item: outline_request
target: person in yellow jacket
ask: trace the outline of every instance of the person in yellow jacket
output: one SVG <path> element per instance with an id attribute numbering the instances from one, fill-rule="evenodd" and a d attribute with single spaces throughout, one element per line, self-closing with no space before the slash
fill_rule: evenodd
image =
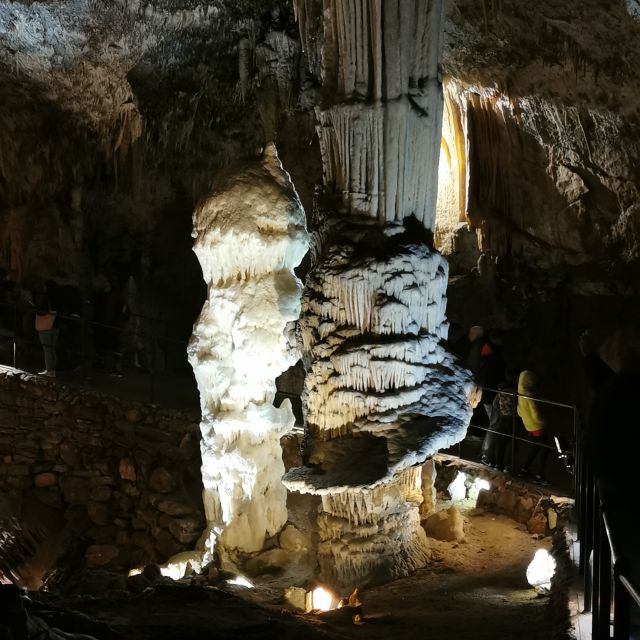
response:
<path id="1" fill-rule="evenodd" d="M 529 477 L 533 469 L 532 482 L 539 484 L 548 484 L 544 472 L 549 454 L 548 441 L 546 430 L 546 422 L 539 403 L 532 399 L 536 394 L 537 381 L 535 375 L 532 371 L 526 370 L 520 373 L 518 383 L 518 389 L 517 412 L 521 419 L 531 443 L 524 464 L 518 473 L 518 477 Z M 533 470 L 534 461 L 536 463 L 535 470 Z"/>

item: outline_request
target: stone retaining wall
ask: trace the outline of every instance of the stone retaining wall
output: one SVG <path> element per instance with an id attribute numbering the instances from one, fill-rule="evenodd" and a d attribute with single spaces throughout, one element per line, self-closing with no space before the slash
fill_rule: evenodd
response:
<path id="1" fill-rule="evenodd" d="M 569 517 L 573 506 L 573 500 L 564 496 L 556 495 L 548 488 L 537 487 L 528 483 L 474 463 L 441 455 L 436 458 L 437 471 L 436 488 L 443 492 L 454 480 L 459 472 L 463 472 L 467 479 L 465 483 L 469 488 L 477 477 L 489 483 L 489 488 L 483 488 L 478 493 L 475 505 L 479 509 L 505 515 L 525 526 L 531 534 L 550 535 Z"/>
<path id="2" fill-rule="evenodd" d="M 39 531 L 42 538 L 53 538 L 71 522 L 76 540 L 82 541 L 87 566 L 123 569 L 152 562 L 162 562 L 176 553 L 193 548 L 204 527 L 201 493 L 199 416 L 128 402 L 101 394 L 72 389 L 56 382 L 0 367 L 0 530 L 13 515 L 20 523 Z M 51 551 L 52 558 L 61 549 Z"/>

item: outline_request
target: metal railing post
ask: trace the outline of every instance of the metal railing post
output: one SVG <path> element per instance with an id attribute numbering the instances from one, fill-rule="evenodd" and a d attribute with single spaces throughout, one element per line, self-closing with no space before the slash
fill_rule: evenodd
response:
<path id="1" fill-rule="evenodd" d="M 575 502 L 574 507 L 578 525 L 578 539 L 581 539 L 581 533 L 579 524 L 581 521 L 582 497 L 581 493 L 582 473 L 582 462 L 581 449 L 579 444 L 575 441 L 574 446 L 574 473 L 573 484 L 574 498 Z"/>
<path id="2" fill-rule="evenodd" d="M 600 630 L 600 617 L 601 613 L 600 602 L 600 576 L 601 554 L 601 545 L 600 532 L 601 534 L 600 519 L 599 498 L 597 488 L 594 487 L 593 494 L 593 519 L 591 523 L 593 534 L 593 555 L 591 607 L 592 613 L 592 636 L 593 640 L 601 640 L 599 636 Z"/>
<path id="3" fill-rule="evenodd" d="M 593 509 L 593 483 L 590 477 L 586 488 L 585 499 L 585 513 L 584 544 L 580 546 L 584 549 L 584 611 L 587 613 L 591 611 L 593 588 L 593 567 L 589 565 L 589 557 L 593 549 L 593 520 L 594 516 Z"/>
<path id="4" fill-rule="evenodd" d="M 517 410 L 518 396 L 517 391 L 513 394 L 512 419 L 511 449 L 511 473 L 514 474 L 516 473 L 516 436 L 517 414 Z"/>
<path id="5" fill-rule="evenodd" d="M 83 313 L 83 315 L 80 320 L 81 322 L 81 360 L 82 382 L 82 387 L 84 388 L 88 377 L 87 362 L 87 331 L 86 320 Z"/>
<path id="6" fill-rule="evenodd" d="M 151 342 L 152 350 L 151 357 L 150 388 L 150 403 L 153 403 L 155 399 L 155 383 L 156 363 L 157 359 L 156 352 L 157 347 L 156 342 L 156 337 L 155 322 L 151 326 Z"/>
<path id="7" fill-rule="evenodd" d="M 582 446 L 581 439 L 578 438 L 577 427 L 577 409 L 574 405 L 573 410 L 573 437 L 574 469 L 573 488 L 575 504 L 575 512 L 578 519 L 578 523 L 580 522 L 581 504 L 582 497 L 581 492 L 582 462 Z"/>
<path id="8" fill-rule="evenodd" d="M 583 539 L 581 541 L 581 553 L 583 557 L 584 597 L 584 612 L 590 612 L 592 609 L 592 589 L 593 591 L 592 569 L 589 565 L 589 559 L 593 546 L 593 521 L 595 516 L 594 511 L 594 484 L 590 476 L 590 471 L 587 466 L 585 475 L 586 483 L 585 490 Z"/>
<path id="9" fill-rule="evenodd" d="M 630 633 L 630 613 L 631 609 L 630 604 L 630 596 L 620 579 L 621 575 L 627 568 L 624 560 L 616 560 L 614 567 L 614 625 L 613 636 L 614 640 L 628 640 Z"/>
<path id="10" fill-rule="evenodd" d="M 169 371 L 169 361 L 170 357 L 169 348 L 169 340 L 168 336 L 169 332 L 168 322 L 166 319 L 163 324 L 164 326 L 163 345 L 164 355 L 165 353 L 164 362 L 164 372 L 166 376 Z"/>
<path id="11" fill-rule="evenodd" d="M 610 638 L 611 595 L 612 572 L 611 563 L 611 550 L 602 514 L 601 512 L 598 520 L 600 547 L 599 570 L 598 580 L 599 584 L 599 612 L 598 619 L 599 625 L 597 637 L 601 639 Z"/>
<path id="12" fill-rule="evenodd" d="M 576 481 L 577 485 L 576 502 L 577 532 L 580 544 L 579 569 L 584 573 L 585 563 L 585 547 L 586 541 L 585 532 L 586 510 L 586 483 L 587 473 L 586 464 L 583 458 L 583 453 L 580 446 L 576 451 Z"/>
<path id="13" fill-rule="evenodd" d="M 17 336 L 18 326 L 17 309 L 17 305 L 13 304 L 13 342 L 12 346 L 13 352 L 13 368 L 16 369 L 17 367 Z"/>

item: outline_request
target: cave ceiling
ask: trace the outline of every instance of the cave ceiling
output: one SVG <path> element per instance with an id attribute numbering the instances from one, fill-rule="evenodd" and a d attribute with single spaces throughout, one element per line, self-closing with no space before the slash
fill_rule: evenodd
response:
<path id="1" fill-rule="evenodd" d="M 194 203 L 203 194 L 214 171 L 238 158 L 256 155 L 268 137 L 278 137 L 279 113 L 297 111 L 307 130 L 297 154 L 303 157 L 313 128 L 312 108 L 319 98 L 315 90 L 319 82 L 304 72 L 300 61 L 297 28 L 290 3 L 271 0 L 156 1 L 128 0 L 55 0 L 38 2 L 0 1 L 0 209 L 56 198 L 78 184 L 121 183 L 124 190 L 137 188 L 159 199 L 159 182 L 178 183 Z M 443 76 L 454 82 L 459 95 L 478 96 L 484 110 L 498 103 L 494 116 L 506 123 L 508 151 L 497 143 L 493 153 L 521 166 L 536 165 L 535 171 L 514 171 L 501 165 L 483 176 L 483 182 L 508 183 L 498 198 L 480 185 L 476 197 L 484 203 L 469 215 L 478 226 L 492 219 L 497 223 L 485 236 L 485 250 L 505 251 L 505 235 L 530 248 L 532 255 L 560 255 L 565 262 L 582 263 L 586 256 L 633 261 L 640 255 L 640 224 L 638 220 L 639 108 L 637 89 L 639 82 L 640 27 L 636 0 L 585 1 L 449 0 L 446 6 Z"/>

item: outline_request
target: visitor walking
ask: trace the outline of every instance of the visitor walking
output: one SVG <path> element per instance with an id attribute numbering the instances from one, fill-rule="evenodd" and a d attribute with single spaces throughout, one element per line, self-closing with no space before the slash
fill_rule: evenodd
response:
<path id="1" fill-rule="evenodd" d="M 520 373 L 518 384 L 517 412 L 521 419 L 525 429 L 526 437 L 530 442 L 524 463 L 516 476 L 523 478 L 530 477 L 532 482 L 542 485 L 548 484 L 545 474 L 546 464 L 550 451 L 545 418 L 540 410 L 540 404 L 533 399 L 537 392 L 537 377 L 532 371 L 526 370 Z"/>
<path id="2" fill-rule="evenodd" d="M 498 424 L 500 415 L 493 416 L 494 410 L 493 406 L 498 386 L 504 379 L 505 373 L 505 365 L 501 350 L 500 341 L 491 333 L 483 342 L 480 351 L 480 357 L 478 373 L 475 377 L 477 383 L 482 389 L 481 403 L 487 415 L 489 427 L 489 431 L 485 432 L 481 449 L 481 462 L 486 465 L 488 459 L 493 463 L 493 456 L 488 452 L 493 445 L 496 436 L 490 431 Z"/>
<path id="3" fill-rule="evenodd" d="M 466 360 L 466 364 L 476 380 L 480 367 L 481 351 L 484 343 L 482 339 L 484 335 L 484 328 L 478 325 L 474 325 L 469 329 L 468 336 L 468 346 L 469 344 Z"/>
<path id="4" fill-rule="evenodd" d="M 39 375 L 43 375 L 51 377 L 56 377 L 57 359 L 56 347 L 58 339 L 59 330 L 56 325 L 58 304 L 57 297 L 57 285 L 55 281 L 49 279 L 46 283 L 43 291 L 36 297 L 35 310 L 36 314 L 35 319 L 35 326 L 41 344 L 43 349 L 45 369 L 39 372 Z"/>
<path id="5" fill-rule="evenodd" d="M 94 348 L 97 358 L 96 367 L 107 371 L 112 377 L 122 377 L 122 360 L 124 323 L 126 319 L 126 307 L 119 292 L 112 285 L 109 279 L 104 274 L 99 274 L 94 279 L 92 285 L 91 303 L 93 311 L 94 334 Z"/>
<path id="6" fill-rule="evenodd" d="M 507 456 L 508 444 L 512 441 L 508 436 L 512 430 L 513 417 L 515 402 L 515 386 L 507 382 L 503 382 L 498 385 L 499 392 L 495 395 L 492 405 L 490 422 L 489 427 L 490 431 L 486 433 L 481 460 L 482 464 L 494 467 L 507 473 L 511 471 Z"/>
<path id="7" fill-rule="evenodd" d="M 625 507 L 635 499 L 637 449 L 625 445 L 625 438 L 629 438 L 633 431 L 633 427 L 638 425 L 637 393 L 640 388 L 640 349 L 637 345 L 629 344 L 622 359 L 620 370 L 616 372 L 599 356 L 589 335 L 585 332 L 581 337 L 580 345 L 584 358 L 585 372 L 595 396 L 591 404 L 587 424 L 585 448 L 588 461 L 595 475 L 599 478 L 606 503 L 616 503 Z"/>

